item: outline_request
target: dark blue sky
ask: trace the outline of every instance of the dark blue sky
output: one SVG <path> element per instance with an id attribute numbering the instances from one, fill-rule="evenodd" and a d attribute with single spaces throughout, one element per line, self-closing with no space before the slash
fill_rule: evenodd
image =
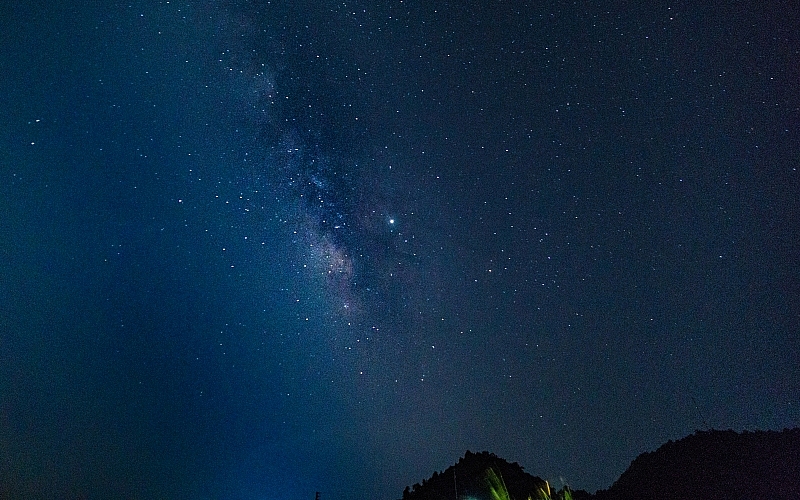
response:
<path id="1" fill-rule="evenodd" d="M 456 462 L 468 450 L 488 450 L 548 480 L 592 491 L 609 486 L 638 454 L 702 428 L 779 429 L 800 425 L 800 234 L 800 36 L 800 13 L 792 2 L 754 7 L 658 2 L 635 8 L 513 1 L 134 2 L 75 7 L 49 2 L 9 2 L 0 11 L 0 497 L 295 499 L 395 499 L 405 488 Z"/>

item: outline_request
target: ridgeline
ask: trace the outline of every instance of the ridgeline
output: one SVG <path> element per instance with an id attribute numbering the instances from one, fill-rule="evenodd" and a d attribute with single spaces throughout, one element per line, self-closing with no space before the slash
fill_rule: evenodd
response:
<path id="1" fill-rule="evenodd" d="M 551 493 L 544 479 L 528 474 L 518 463 L 511 463 L 489 452 L 473 453 L 469 451 L 456 464 L 404 490 L 401 500 L 459 500 L 476 499 L 496 500 L 503 497 L 491 486 L 490 469 L 502 479 L 508 500 L 547 499 L 600 500 L 663 500 L 690 499 L 705 500 L 800 499 L 800 427 L 781 431 L 700 431 L 674 442 L 670 440 L 655 451 L 640 454 L 622 475 L 607 489 L 591 494 L 585 491 L 565 488 Z"/>

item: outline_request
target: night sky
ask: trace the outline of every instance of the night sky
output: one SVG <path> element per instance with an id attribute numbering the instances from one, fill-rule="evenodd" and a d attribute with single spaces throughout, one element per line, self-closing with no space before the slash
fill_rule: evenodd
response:
<path id="1" fill-rule="evenodd" d="M 0 5 L 0 494 L 17 498 L 135 498 L 312 499 L 390 500 L 470 451 L 490 451 L 545 479 L 591 491 L 609 486 L 638 454 L 701 429 L 779 429 L 800 425 L 800 14 L 797 2 L 647 2 L 645 6 L 576 2 L 399 0 L 54 2 L 13 0 Z"/>

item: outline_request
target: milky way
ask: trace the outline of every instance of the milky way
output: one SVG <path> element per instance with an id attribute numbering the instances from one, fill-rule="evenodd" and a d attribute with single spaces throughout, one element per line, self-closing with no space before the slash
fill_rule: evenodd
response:
<path id="1" fill-rule="evenodd" d="M 235 42 L 243 56 L 228 56 L 223 67 L 236 76 L 228 84 L 238 90 L 240 121 L 254 138 L 248 153 L 251 159 L 249 167 L 241 172 L 243 188 L 257 198 L 277 201 L 277 214 L 292 242 L 289 254 L 298 275 L 311 275 L 327 303 L 330 312 L 364 328 L 375 328 L 374 323 L 380 320 L 398 323 L 403 310 L 408 308 L 405 291 L 416 278 L 419 259 L 416 239 L 407 222 L 413 219 L 413 210 L 408 207 L 399 208 L 386 201 L 380 181 L 373 178 L 392 166 L 372 163 L 368 153 L 359 148 L 359 129 L 345 127 L 331 102 L 336 100 L 337 86 L 301 64 L 292 68 L 294 73 L 271 69 L 282 64 L 273 53 L 246 49 L 247 43 L 271 45 L 249 32 L 250 38 Z"/>
<path id="2" fill-rule="evenodd" d="M 3 108 L 0 120 L 0 490 L 13 498 L 57 497 L 252 498 L 390 499 L 471 451 L 488 450 L 545 478 L 592 490 L 609 486 L 638 454 L 689 434 L 700 425 L 739 429 L 795 427 L 798 421 L 798 198 L 797 71 L 797 16 L 788 10 L 741 2 L 718 9 L 691 2 L 628 9 L 588 2 L 292 0 L 169 2 L 4 2 L 0 24 Z"/>

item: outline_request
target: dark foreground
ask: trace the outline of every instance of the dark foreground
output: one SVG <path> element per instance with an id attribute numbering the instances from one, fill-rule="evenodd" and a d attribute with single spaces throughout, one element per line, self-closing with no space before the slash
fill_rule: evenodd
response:
<path id="1" fill-rule="evenodd" d="M 762 431 L 738 433 L 733 431 L 701 431 L 674 442 L 670 440 L 655 451 L 640 454 L 622 475 L 606 490 L 601 490 L 593 494 L 580 490 L 549 491 L 544 479 L 526 473 L 518 463 L 511 463 L 488 452 L 476 453 L 468 452 L 454 465 L 441 472 L 435 472 L 432 477 L 405 489 L 402 500 L 454 500 L 469 497 L 480 499 L 493 499 L 492 485 L 487 473 L 491 469 L 501 478 L 511 500 L 520 500 L 546 498 L 561 498 L 605 500 L 623 500 L 646 499 L 652 500 L 701 499 L 750 500 L 762 498 L 777 499 L 800 499 L 800 428 L 779 431 Z"/>

